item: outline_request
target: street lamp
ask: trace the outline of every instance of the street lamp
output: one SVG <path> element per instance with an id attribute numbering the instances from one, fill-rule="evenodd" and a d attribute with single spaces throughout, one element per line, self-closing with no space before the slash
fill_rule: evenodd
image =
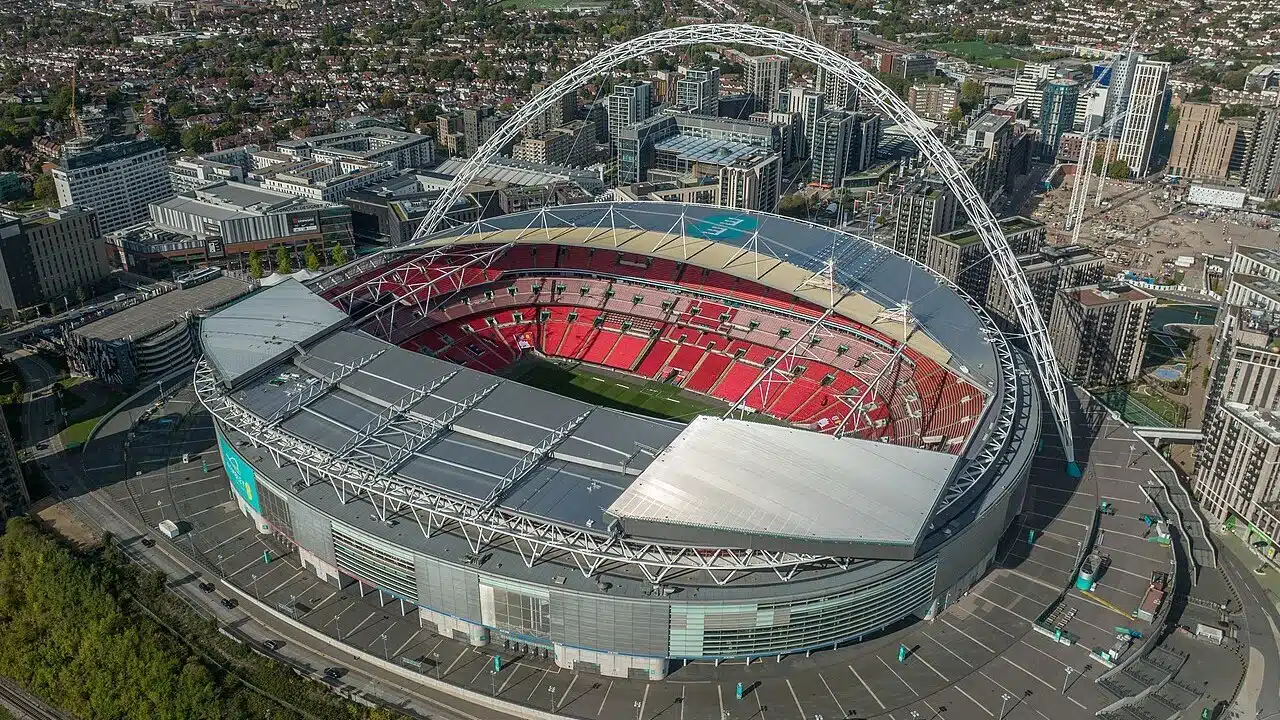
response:
<path id="1" fill-rule="evenodd" d="M 335 616 L 334 622 L 339 641 L 343 641 L 340 625 L 341 615 L 339 614 Z"/>
<path id="2" fill-rule="evenodd" d="M 258 576 L 255 574 L 251 574 L 252 582 L 255 598 L 260 598 L 257 584 Z"/>
<path id="3" fill-rule="evenodd" d="M 490 669 L 489 672 L 491 680 L 491 696 L 496 698 L 496 677 L 497 671 Z"/>
<path id="4" fill-rule="evenodd" d="M 1000 713 L 997 720 L 1004 720 L 1006 707 L 1007 703 L 1011 696 L 1007 693 L 1002 693 L 1001 697 L 1002 699 L 1002 704 Z"/>
<path id="5" fill-rule="evenodd" d="M 226 577 L 225 568 L 224 570 L 223 562 L 224 558 L 223 554 L 219 553 L 218 556 L 219 573 L 224 577 Z"/>
<path id="6" fill-rule="evenodd" d="M 381 638 L 383 642 L 384 648 L 384 659 L 389 660 L 389 655 L 387 643 L 387 636 L 385 632 L 381 634 Z"/>
<path id="7" fill-rule="evenodd" d="M 641 701 L 638 700 L 633 702 L 633 706 L 636 711 L 636 716 L 637 720 L 641 720 L 641 714 L 643 705 Z"/>
<path id="8" fill-rule="evenodd" d="M 1065 674 L 1063 688 L 1061 693 L 1065 695 L 1071 675 L 1075 672 L 1075 668 L 1066 665 L 1065 670 Z"/>
<path id="9" fill-rule="evenodd" d="M 554 685 L 552 686 L 548 686 L 548 692 L 550 693 L 552 700 L 552 707 L 553 713 L 557 711 L 558 707 L 557 699 L 556 694 L 557 689 Z"/>
<path id="10" fill-rule="evenodd" d="M 1129 456 L 1128 461 L 1126 467 L 1132 467 L 1133 461 L 1134 452 L 1136 451 L 1136 444 L 1129 444 Z"/>
<path id="11" fill-rule="evenodd" d="M 437 680 L 442 680 L 441 676 L 440 655 L 437 651 L 433 653 L 433 658 L 435 661 L 435 667 L 437 676 Z"/>

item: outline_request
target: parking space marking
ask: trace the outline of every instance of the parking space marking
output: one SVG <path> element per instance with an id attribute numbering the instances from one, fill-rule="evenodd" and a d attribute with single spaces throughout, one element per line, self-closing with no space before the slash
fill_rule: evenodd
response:
<path id="1" fill-rule="evenodd" d="M 443 675 L 445 677 L 449 676 L 457 662 L 463 658 L 471 648 L 468 646 L 464 646 L 457 657 L 452 662 L 447 668 Z"/>
<path id="2" fill-rule="evenodd" d="M 979 670 L 979 674 L 998 687 L 1004 692 L 1008 694 L 1013 698 L 1018 698 L 1019 702 L 1015 703 L 1015 708 L 1019 705 L 1025 704 L 1030 709 L 1045 720 L 1052 720 L 1042 712 L 1030 705 L 1020 693 L 1016 693 L 993 679 L 983 670 Z"/>
<path id="3" fill-rule="evenodd" d="M 957 684 L 953 687 L 963 695 L 980 708 L 990 716 L 995 718 L 995 714 L 993 713 L 969 694 Z"/>
<path id="4" fill-rule="evenodd" d="M 1058 689 L 1053 685 L 1003 655 L 1000 657 L 1011 666 L 1016 668 L 1031 677 L 1035 679 L 1043 685 L 1049 688 L 1053 692 L 1057 693 Z M 1073 698 L 1067 695 L 1067 699 L 1074 703 L 1083 710 L 1088 710 L 1085 706 Z"/>
<path id="5" fill-rule="evenodd" d="M 941 678 L 945 682 L 950 682 L 950 680 L 930 664 L 922 655 L 917 652 L 910 657 L 913 659 L 917 659 Z"/>
<path id="6" fill-rule="evenodd" d="M 787 686 L 800 713 L 801 718 L 807 717 L 804 709 L 800 702 L 796 693 L 790 681 L 788 678 L 784 678 Z"/>
<path id="7" fill-rule="evenodd" d="M 268 597 L 272 595 L 288 584 L 296 579 L 304 573 L 300 570 L 296 570 L 294 574 L 266 593 Z"/>
<path id="8" fill-rule="evenodd" d="M 945 617 L 941 617 L 942 622 L 958 632 L 976 644 L 982 647 L 992 654 L 997 653 L 993 649 L 970 635 L 962 629 L 948 621 Z"/>
<path id="9" fill-rule="evenodd" d="M 903 683 L 905 687 L 919 698 L 919 693 L 914 690 L 897 671 L 892 668 L 887 662 L 877 655 L 876 657 L 882 664 L 887 669 L 899 679 Z"/>
<path id="10" fill-rule="evenodd" d="M 321 608 L 326 603 L 336 595 L 338 591 L 335 591 L 318 603 L 313 606 L 307 613 L 304 613 L 303 617 Z"/>
<path id="11" fill-rule="evenodd" d="M 819 671 L 817 674 L 819 678 L 828 692 L 836 706 L 838 713 L 842 715 L 845 714 L 844 709 L 838 698 L 837 698 L 822 674 Z"/>
<path id="12" fill-rule="evenodd" d="M 928 638 L 933 642 L 959 660 L 967 666 L 971 668 L 975 666 L 957 654 L 937 639 L 927 633 L 923 633 L 921 634 Z"/>
<path id="13" fill-rule="evenodd" d="M 762 700 L 759 686 L 752 694 L 756 699 L 759 710 L 759 715 L 761 720 L 765 720 L 765 706 Z M 803 718 L 803 709 L 801 709 L 801 715 Z M 646 692 L 649 686 L 646 685 Z"/>
<path id="14" fill-rule="evenodd" d="M 980 598 L 989 603 L 994 607 L 1012 615 L 1030 624 L 1033 620 L 1002 605 L 984 596 L 979 591 L 970 591 L 975 595 Z"/>
<path id="15" fill-rule="evenodd" d="M 395 654 L 398 656 L 422 633 L 422 628 L 419 628 L 401 645 L 395 650 Z"/>
<path id="16" fill-rule="evenodd" d="M 847 666 L 875 701 L 879 704 L 882 709 L 887 709 L 883 702 L 878 697 L 861 676 L 857 672 L 851 664 Z"/>
<path id="17" fill-rule="evenodd" d="M 640 706 L 638 713 L 638 718 L 643 718 L 649 692 L 651 685 L 650 683 L 646 683 Z"/>
<path id="18" fill-rule="evenodd" d="M 614 681 L 610 681 L 606 689 L 606 691 L 597 711 L 597 717 L 602 717 L 603 709 L 607 701 L 609 694 L 614 683 Z M 721 701 L 721 706 L 723 709 L 723 704 Z"/>
<path id="19" fill-rule="evenodd" d="M 245 527 L 243 530 L 212 547 L 209 551 L 212 552 L 222 547 L 228 543 L 239 538 L 252 530 L 252 527 Z"/>

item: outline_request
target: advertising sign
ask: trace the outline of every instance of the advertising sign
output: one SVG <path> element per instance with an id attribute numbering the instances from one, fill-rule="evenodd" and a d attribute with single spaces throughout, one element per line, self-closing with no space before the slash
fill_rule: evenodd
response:
<path id="1" fill-rule="evenodd" d="M 238 454 L 223 436 L 219 435 L 218 439 L 224 467 L 227 475 L 236 493 L 251 507 L 257 512 L 261 512 L 259 493 L 256 480 L 256 475 L 253 467 Z"/>

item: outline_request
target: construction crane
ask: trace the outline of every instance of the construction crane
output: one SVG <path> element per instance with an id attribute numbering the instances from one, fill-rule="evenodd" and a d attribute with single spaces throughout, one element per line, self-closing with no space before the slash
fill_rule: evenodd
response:
<path id="1" fill-rule="evenodd" d="M 1082 135 L 1075 182 L 1063 229 L 1072 231 L 1072 244 L 1078 244 L 1085 207 L 1088 202 L 1089 188 L 1092 178 L 1092 169 L 1097 150 L 1097 144 L 1102 133 L 1113 128 L 1128 115 L 1127 108 L 1107 119 L 1098 127 Z M 1138 26 L 1127 42 L 1113 57 L 1111 65 L 1105 75 L 1111 80 L 1121 60 L 1133 52 L 1141 27 Z M 1105 159 L 1101 169 L 1095 207 L 1100 206 L 1107 168 L 1111 161 L 1114 143 L 1108 143 Z M 1086 102 L 1097 93 L 1102 74 L 1089 84 L 1079 97 Z"/>
<path id="2" fill-rule="evenodd" d="M 808 0 L 801 0 L 801 3 L 804 13 L 806 28 L 808 39 L 818 42 L 809 8 Z"/>

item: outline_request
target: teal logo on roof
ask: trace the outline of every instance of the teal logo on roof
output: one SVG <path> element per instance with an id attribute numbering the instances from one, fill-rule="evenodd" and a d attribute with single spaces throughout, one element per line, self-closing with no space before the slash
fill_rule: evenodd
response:
<path id="1" fill-rule="evenodd" d="M 760 224 L 756 218 L 746 215 L 724 213 L 712 215 L 701 219 L 686 221 L 686 234 L 691 237 L 696 237 L 716 241 L 732 241 L 754 232 Z"/>

